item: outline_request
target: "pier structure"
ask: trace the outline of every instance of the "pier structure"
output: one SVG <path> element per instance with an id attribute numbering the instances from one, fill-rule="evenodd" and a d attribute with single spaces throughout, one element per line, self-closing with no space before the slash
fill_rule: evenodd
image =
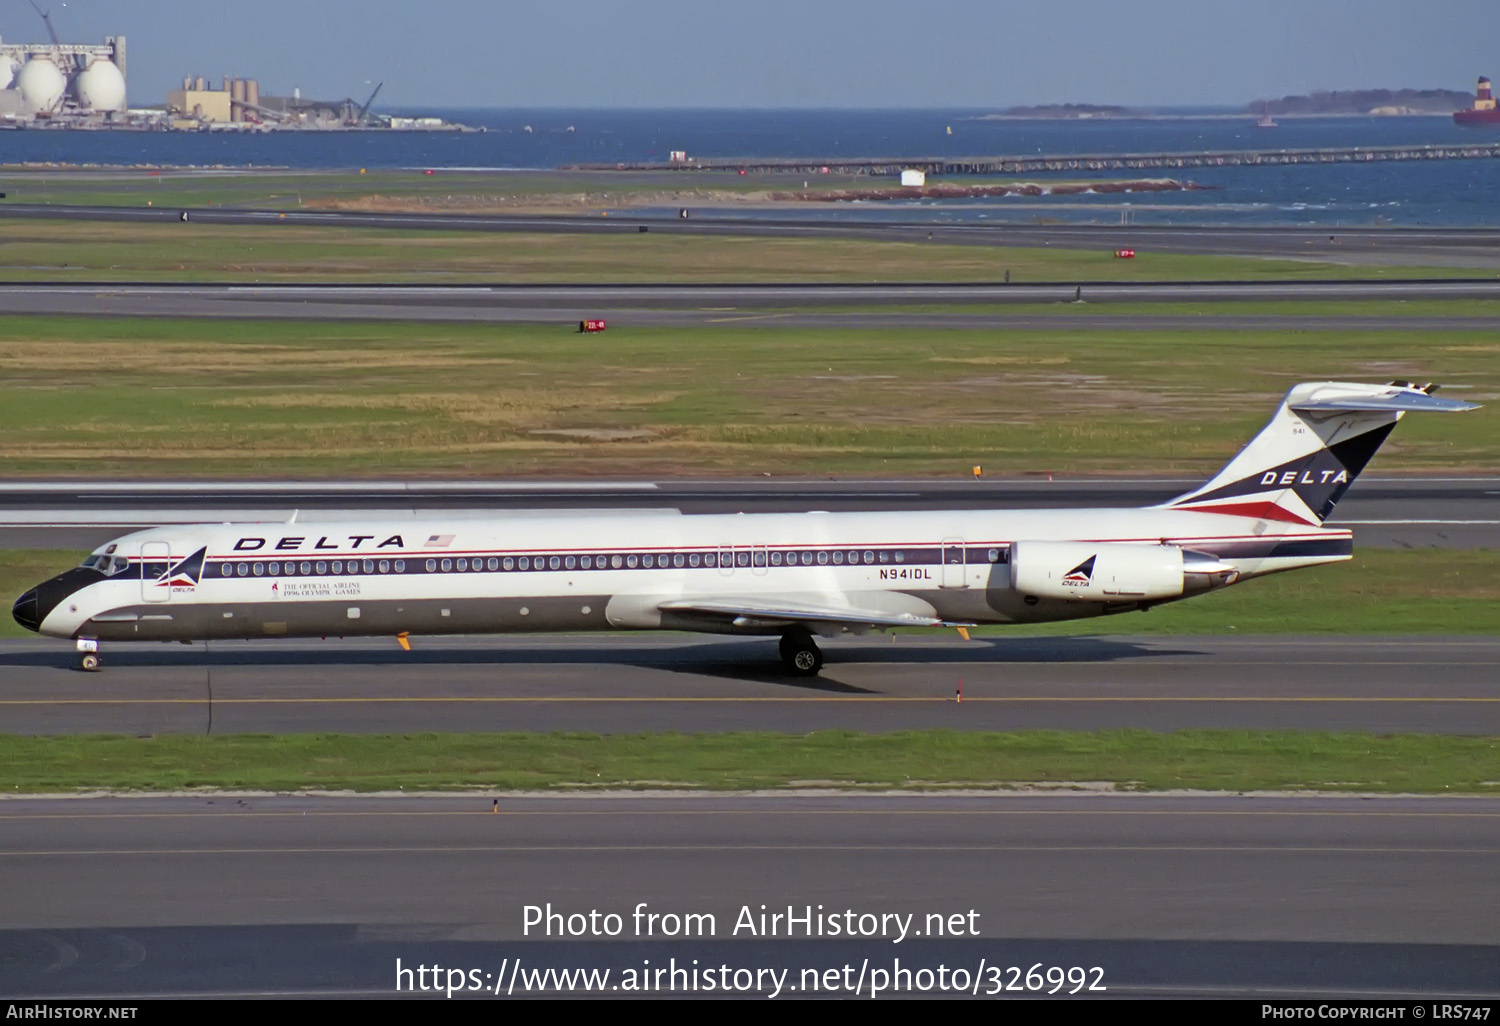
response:
<path id="1" fill-rule="evenodd" d="M 564 170 L 597 171 L 736 171 L 808 174 L 829 173 L 898 177 L 903 171 L 920 171 L 932 175 L 1004 175 L 1020 173 L 1169 169 L 1232 166 L 1357 163 L 1395 161 L 1486 159 L 1500 158 L 1500 142 L 1294 149 L 1115 154 L 1077 154 L 912 158 L 880 157 L 690 158 L 682 154 L 669 161 L 578 164 L 564 166 Z"/>

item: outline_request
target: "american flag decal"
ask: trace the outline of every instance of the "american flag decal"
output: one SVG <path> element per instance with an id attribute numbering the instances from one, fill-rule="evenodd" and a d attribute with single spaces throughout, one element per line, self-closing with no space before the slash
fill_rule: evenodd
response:
<path id="1" fill-rule="evenodd" d="M 425 544 L 430 547 L 441 547 L 450 545 L 455 537 L 451 534 L 437 535 L 430 535 Z"/>

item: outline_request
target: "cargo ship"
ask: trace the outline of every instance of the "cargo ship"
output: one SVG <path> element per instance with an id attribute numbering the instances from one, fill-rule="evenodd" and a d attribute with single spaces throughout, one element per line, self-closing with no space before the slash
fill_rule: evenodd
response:
<path id="1" fill-rule="evenodd" d="M 1454 112 L 1453 119 L 1457 125 L 1500 125 L 1500 110 L 1492 93 L 1491 82 L 1487 77 L 1481 76 L 1478 80 L 1475 100 L 1472 107 Z"/>

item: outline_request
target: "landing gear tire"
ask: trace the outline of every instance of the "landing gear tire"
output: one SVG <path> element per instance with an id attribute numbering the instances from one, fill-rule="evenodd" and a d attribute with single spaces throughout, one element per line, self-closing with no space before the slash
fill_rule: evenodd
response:
<path id="1" fill-rule="evenodd" d="M 816 676 L 820 671 L 824 662 L 822 654 L 810 635 L 802 634 L 788 634 L 783 636 L 780 642 L 780 655 L 788 670 L 795 676 Z"/>
<path id="2" fill-rule="evenodd" d="M 80 656 L 79 665 L 81 670 L 89 672 L 97 672 L 100 668 L 100 659 L 97 653 L 85 653 Z"/>

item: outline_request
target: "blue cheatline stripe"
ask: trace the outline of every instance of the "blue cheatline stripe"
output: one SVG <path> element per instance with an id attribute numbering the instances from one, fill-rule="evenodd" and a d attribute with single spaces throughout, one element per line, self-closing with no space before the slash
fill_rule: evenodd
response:
<path id="1" fill-rule="evenodd" d="M 369 558 L 357 554 L 352 558 L 327 555 L 320 559 L 210 559 L 203 568 L 204 578 L 363 576 L 474 573 L 594 572 L 622 570 L 719 570 L 722 559 L 732 558 L 734 570 L 765 570 L 794 568 L 936 566 L 958 557 L 958 551 L 937 547 L 806 547 L 729 546 L 675 550 L 650 549 L 625 552 L 499 552 L 468 555 L 416 553 Z M 1230 558 L 1262 558 L 1351 555 L 1353 550 L 1352 538 L 1345 536 L 1286 540 L 1274 537 L 1175 541 L 1182 547 Z M 965 566 L 1008 564 L 1010 542 L 964 546 L 962 559 Z M 119 579 L 160 579 L 178 560 L 135 563 Z M 1100 541 L 1099 546 L 1121 542 Z"/>
<path id="2" fill-rule="evenodd" d="M 209 558 L 202 572 L 205 577 L 366 575 L 371 574 L 415 574 L 463 572 L 588 571 L 658 569 L 719 569 L 721 561 L 732 557 L 734 568 L 765 569 L 777 567 L 937 565 L 944 561 L 945 551 L 956 562 L 959 552 L 938 547 L 842 546 L 836 548 L 816 547 L 729 546 L 580 553 L 576 550 L 487 552 L 459 555 L 451 551 L 386 553 L 382 556 L 325 553 L 314 559 L 302 558 L 308 554 L 287 553 L 287 559 L 257 552 L 258 558 Z M 1009 544 L 996 542 L 963 547 L 962 563 L 974 565 L 1009 562 Z M 179 563 L 180 559 L 143 561 L 132 556 L 131 569 L 116 578 L 158 579 Z"/>
<path id="3" fill-rule="evenodd" d="M 930 566 L 942 564 L 945 550 L 939 547 L 911 548 L 848 547 L 785 550 L 756 546 L 659 551 L 549 554 L 491 554 L 467 556 L 417 554 L 408 557 L 295 559 L 235 559 L 210 562 L 205 569 L 205 577 L 279 577 L 452 574 L 457 573 L 590 572 L 623 570 L 717 570 L 726 557 L 733 559 L 733 569 L 773 569 L 857 566 Z M 1005 564 L 1008 560 L 1008 546 L 999 544 L 965 548 L 962 559 L 966 565 Z M 957 549 L 948 557 L 958 559 Z"/>

